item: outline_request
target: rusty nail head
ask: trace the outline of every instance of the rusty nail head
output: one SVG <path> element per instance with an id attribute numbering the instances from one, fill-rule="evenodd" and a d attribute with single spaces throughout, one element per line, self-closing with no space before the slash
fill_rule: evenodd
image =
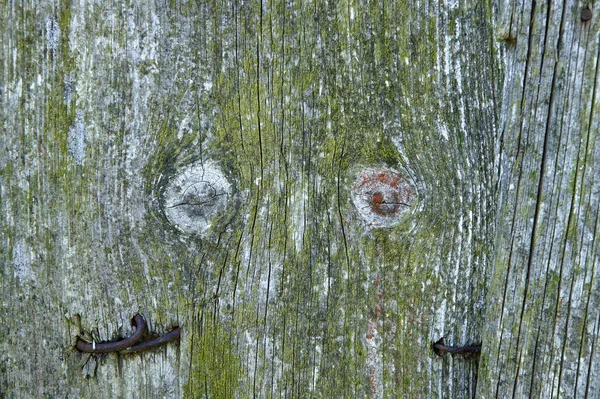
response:
<path id="1" fill-rule="evenodd" d="M 464 346 L 462 347 L 453 346 L 445 345 L 444 336 L 432 345 L 433 350 L 438 356 L 442 356 L 446 353 L 457 354 L 462 354 L 479 355 L 481 352 L 481 345 Z"/>
<path id="2" fill-rule="evenodd" d="M 581 17 L 581 21 L 585 22 L 589 21 L 592 17 L 592 10 L 591 12 L 590 8 L 587 7 L 583 9 L 582 9 L 580 17 Z"/>

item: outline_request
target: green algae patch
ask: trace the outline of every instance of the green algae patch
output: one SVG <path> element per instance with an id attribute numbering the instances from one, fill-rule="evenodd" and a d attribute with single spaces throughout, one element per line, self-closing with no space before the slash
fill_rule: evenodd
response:
<path id="1" fill-rule="evenodd" d="M 217 324 L 213 326 L 212 322 L 207 322 L 202 331 L 193 335 L 191 339 L 191 367 L 189 380 L 184 389 L 185 397 L 193 398 L 200 397 L 221 398 L 225 399 L 235 397 L 239 384 L 239 380 L 243 375 L 240 357 L 234 352 L 231 336 L 223 327 Z"/>

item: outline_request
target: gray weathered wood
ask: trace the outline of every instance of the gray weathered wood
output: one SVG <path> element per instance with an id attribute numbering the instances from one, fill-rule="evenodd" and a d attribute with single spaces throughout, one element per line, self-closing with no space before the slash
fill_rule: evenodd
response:
<path id="1" fill-rule="evenodd" d="M 545 2 L 506 2 L 500 16 L 499 37 L 506 41 L 506 79 L 504 84 L 502 118 L 499 140 L 501 160 L 495 265 L 489 293 L 483 352 L 477 391 L 480 397 L 529 397 L 536 398 L 565 397 L 600 397 L 600 359 L 597 352 L 599 323 L 598 251 L 599 161 L 597 88 L 598 80 L 598 39 L 599 21 L 596 15 L 588 22 L 581 21 L 581 12 L 588 3 L 576 1 Z"/>
<path id="2" fill-rule="evenodd" d="M 596 108 L 598 21 L 580 22 L 581 2 L 534 2 L 520 6 L 513 2 L 406 0 L 389 2 L 185 1 L 152 2 L 4 1 L 0 9 L 0 94 L 2 113 L 0 152 L 1 309 L 0 314 L 0 397 L 323 397 L 503 397 L 598 396 L 598 296 L 597 277 L 598 158 Z M 412 207 L 388 228 L 372 228 L 352 202 L 358 174 L 391 169 L 404 174 L 416 191 Z M 182 341 L 142 354 L 83 356 L 73 348 L 78 334 L 104 341 L 130 335 L 130 318 L 139 310 L 154 334 L 163 334 L 174 324 L 182 325 Z M 430 346 L 442 336 L 454 346 L 483 342 L 483 358 L 435 357 Z M 182 191 L 169 189 L 193 164 L 206 172 Z M 177 205 L 199 223 L 185 224 L 167 210 Z M 220 185 L 218 169 L 229 183 Z"/>

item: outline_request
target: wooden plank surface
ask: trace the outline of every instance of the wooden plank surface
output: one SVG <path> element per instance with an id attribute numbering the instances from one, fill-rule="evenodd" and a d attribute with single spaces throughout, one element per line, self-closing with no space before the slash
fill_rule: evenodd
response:
<path id="1" fill-rule="evenodd" d="M 597 86 L 598 82 L 598 17 L 585 21 L 587 2 L 556 2 L 506 3 L 500 31 L 507 42 L 506 79 L 504 88 L 501 133 L 501 170 L 495 270 L 490 287 L 478 397 L 511 397 L 551 398 L 558 397 L 599 397 L 598 338 L 599 321 L 598 304 L 598 208 L 599 166 Z"/>
<path id="2" fill-rule="evenodd" d="M 0 393 L 7 397 L 161 398 L 166 397 L 337 397 L 473 397 L 478 383 L 478 359 L 433 355 L 431 344 L 442 337 L 454 345 L 481 343 L 494 236 L 498 151 L 495 137 L 501 101 L 501 43 L 495 42 L 490 1 L 275 2 L 170 2 L 4 1 L 0 9 L 0 94 L 3 120 L 0 147 L 0 226 L 1 232 Z M 131 335 L 130 319 L 138 311 L 146 318 L 151 334 L 163 334 L 175 323 L 182 327 L 181 342 L 140 354 L 81 355 L 74 348 L 78 334 L 101 342 Z M 385 186 L 401 175 L 413 194 L 410 206 L 376 202 L 380 192 L 359 192 L 368 176 Z M 579 173 L 577 181 L 593 176 Z M 360 198 L 368 200 L 360 212 Z"/>

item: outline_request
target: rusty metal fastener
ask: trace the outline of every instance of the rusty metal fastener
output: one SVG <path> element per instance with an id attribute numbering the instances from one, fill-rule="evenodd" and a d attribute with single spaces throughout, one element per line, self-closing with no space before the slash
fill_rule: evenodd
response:
<path id="1" fill-rule="evenodd" d="M 125 353 L 131 353 L 149 349 L 180 338 L 181 331 L 180 327 L 176 327 L 171 331 L 162 336 L 151 339 L 143 342 L 139 342 L 142 337 L 146 332 L 147 328 L 145 320 L 140 314 L 136 314 L 132 320 L 132 324 L 136 327 L 135 333 L 131 336 L 122 340 L 113 342 L 97 343 L 94 342 L 90 343 L 78 338 L 76 346 L 79 351 L 90 353 L 105 353 L 122 351 Z"/>
<path id="2" fill-rule="evenodd" d="M 444 344 L 444 336 L 432 345 L 434 351 L 438 356 L 442 356 L 446 353 L 457 354 L 472 354 L 477 355 L 481 353 L 481 345 L 464 346 L 464 347 L 449 346 Z"/>
<path id="3" fill-rule="evenodd" d="M 580 16 L 582 22 L 586 22 L 590 20 L 592 17 L 592 11 L 590 10 L 591 9 L 587 7 L 583 9 L 582 10 Z"/>
<path id="4" fill-rule="evenodd" d="M 136 327 L 135 333 L 131 336 L 120 341 L 101 343 L 94 343 L 96 342 L 89 343 L 78 338 L 76 346 L 79 351 L 91 353 L 105 353 L 121 351 L 136 344 L 141 338 L 146 331 L 147 327 L 144 319 L 140 314 L 136 314 L 132 320 L 132 324 Z"/>
<path id="5" fill-rule="evenodd" d="M 162 336 L 146 341 L 138 343 L 128 348 L 123 351 L 125 353 L 131 353 L 145 350 L 150 349 L 163 344 L 171 341 L 178 340 L 180 337 L 181 330 L 180 327 L 176 327 L 176 328 Z"/>

